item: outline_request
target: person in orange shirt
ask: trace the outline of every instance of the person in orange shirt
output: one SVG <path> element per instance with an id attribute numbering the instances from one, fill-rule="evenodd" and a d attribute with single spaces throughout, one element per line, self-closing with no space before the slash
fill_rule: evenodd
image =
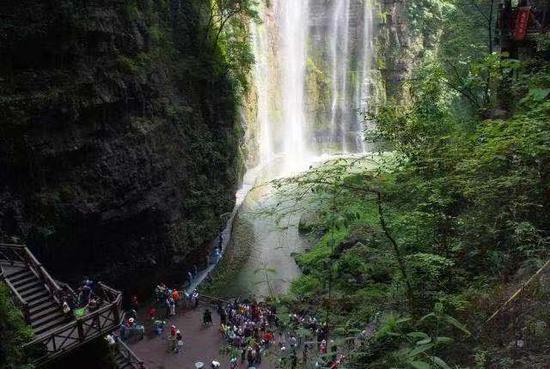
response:
<path id="1" fill-rule="evenodd" d="M 179 292 L 175 289 L 174 289 L 172 293 L 172 297 L 174 300 L 177 306 L 179 300 L 181 299 L 181 296 Z"/>

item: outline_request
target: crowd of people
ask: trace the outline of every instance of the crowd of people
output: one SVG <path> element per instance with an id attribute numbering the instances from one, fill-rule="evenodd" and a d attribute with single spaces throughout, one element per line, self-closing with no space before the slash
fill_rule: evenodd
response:
<path id="1" fill-rule="evenodd" d="M 278 358 L 279 366 L 294 369 L 300 360 L 306 364 L 313 349 L 330 359 L 321 366 L 336 369 L 342 360 L 342 356 L 337 354 L 337 345 L 328 343 L 328 326 L 310 314 L 289 314 L 288 319 L 280 320 L 275 306 L 262 302 L 236 299 L 232 302 L 219 302 L 215 307 L 219 320 L 219 331 L 224 341 L 231 350 L 230 369 L 235 369 L 239 364 L 248 367 L 258 367 L 268 349 Z M 197 290 L 188 293 L 167 287 L 160 283 L 155 289 L 156 306 L 151 306 L 147 311 L 146 317 L 155 335 L 163 339 L 167 339 L 169 352 L 180 353 L 184 345 L 182 331 L 173 323 L 168 323 L 176 314 L 176 307 L 182 311 L 198 307 L 200 295 Z M 125 340 L 137 334 L 142 338 L 145 328 L 136 321 L 135 309 L 127 313 L 127 319 L 121 328 L 121 338 Z M 202 315 L 202 325 L 206 328 L 214 325 L 211 308 L 206 308 Z M 131 305 L 137 309 L 137 301 L 133 301 Z M 301 352 L 301 359 L 297 358 Z"/>
<path id="2" fill-rule="evenodd" d="M 241 302 L 237 300 L 232 303 L 219 303 L 217 307 L 217 311 L 220 318 L 220 332 L 227 343 L 240 351 L 240 358 L 241 362 L 247 361 L 249 367 L 255 366 L 261 363 L 263 352 L 271 346 L 275 337 L 274 335 L 278 328 L 279 323 L 275 307 L 264 303 L 251 302 L 245 301 Z M 232 358 L 232 363 L 236 363 L 236 358 Z"/>
<path id="3" fill-rule="evenodd" d="M 337 354 L 338 347 L 334 344 L 330 345 L 331 353 L 327 352 L 329 347 L 328 338 L 328 325 L 319 322 L 317 318 L 309 314 L 289 314 L 288 320 L 282 321 L 278 317 L 276 307 L 263 302 L 237 300 L 231 303 L 218 303 L 217 310 L 220 320 L 220 332 L 225 342 L 241 354 L 231 358 L 231 369 L 235 368 L 240 358 L 241 365 L 246 362 L 247 367 L 256 367 L 260 365 L 266 352 L 271 349 L 278 359 L 278 363 L 280 367 L 296 368 L 299 361 L 298 357 L 300 350 L 302 354 L 301 360 L 304 364 L 308 362 L 308 354 L 316 348 L 320 355 L 328 354 L 329 360 L 322 365 L 336 369 L 344 357 Z"/>

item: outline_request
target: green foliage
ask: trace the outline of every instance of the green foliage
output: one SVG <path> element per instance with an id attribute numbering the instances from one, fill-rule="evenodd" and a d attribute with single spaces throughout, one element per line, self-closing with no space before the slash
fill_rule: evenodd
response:
<path id="1" fill-rule="evenodd" d="M 23 350 L 21 346 L 31 340 L 32 334 L 31 328 L 25 324 L 23 316 L 21 312 L 11 301 L 9 289 L 4 283 L 0 283 L 0 369 L 32 369 L 32 366 L 28 364 L 30 359 Z"/>
<path id="2" fill-rule="evenodd" d="M 304 275 L 291 286 L 296 301 L 303 295 L 312 301 L 310 308 L 327 319 L 336 331 L 344 333 L 361 328 L 382 310 L 384 317 L 375 334 L 353 364 L 360 368 L 450 368 L 455 362 L 472 368 L 474 354 L 479 367 L 491 362 L 479 348 L 486 344 L 475 340 L 468 328 L 480 328 L 497 303 L 495 289 L 515 278 L 531 273 L 547 259 L 550 246 L 550 212 L 548 198 L 550 183 L 550 72 L 548 64 L 539 54 L 521 61 L 509 59 L 491 51 L 495 17 L 494 1 L 408 1 L 413 30 L 424 37 L 424 48 L 403 88 L 408 99 L 394 100 L 376 108 L 370 118 L 378 123 L 367 130 L 367 139 L 393 151 L 369 158 L 339 160 L 311 170 L 306 174 L 286 181 L 280 189 L 288 195 L 301 211 L 316 211 L 315 225 L 308 224 L 315 244 L 312 250 L 296 257 Z M 510 366 L 505 355 L 496 354 L 495 365 Z M 414 310 L 407 305 L 409 285 L 413 292 Z M 541 319 L 534 316 L 523 324 L 530 327 Z M 380 202 L 384 216 L 376 209 Z M 505 96 L 512 104 L 503 104 Z"/>

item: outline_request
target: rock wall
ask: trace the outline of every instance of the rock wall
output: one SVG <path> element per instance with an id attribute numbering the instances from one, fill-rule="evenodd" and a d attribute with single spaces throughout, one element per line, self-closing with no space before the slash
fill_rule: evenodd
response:
<path id="1" fill-rule="evenodd" d="M 183 279 L 185 267 L 203 262 L 209 241 L 215 238 L 221 225 L 220 215 L 231 210 L 241 171 L 240 144 L 234 89 L 211 51 L 200 47 L 201 38 L 196 14 L 189 0 L 147 1 L 62 0 L 53 2 L 23 0 L 16 2 L 3 2 L 0 7 L 0 234 L 3 241 L 18 240 L 27 244 L 59 276 L 76 279 L 87 273 L 95 278 L 128 284 L 138 283 L 136 278 L 151 278 L 151 272 L 178 270 Z"/>
<path id="2" fill-rule="evenodd" d="M 422 53 L 427 42 L 421 34 L 411 29 L 408 13 L 408 7 L 415 2 L 412 0 L 384 0 L 379 2 L 379 13 L 378 17 L 376 42 L 375 46 L 376 52 L 376 65 L 381 74 L 386 96 L 391 98 L 402 99 L 407 99 L 407 90 L 404 85 L 410 74 L 413 69 L 415 61 L 419 59 L 418 56 Z"/>

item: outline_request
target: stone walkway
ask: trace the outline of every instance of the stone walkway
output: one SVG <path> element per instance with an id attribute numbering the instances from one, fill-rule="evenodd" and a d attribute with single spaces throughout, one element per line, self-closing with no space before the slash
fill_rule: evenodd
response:
<path id="1" fill-rule="evenodd" d="M 205 363 L 205 369 L 210 369 L 210 364 L 212 360 L 220 361 L 222 369 L 229 368 L 230 356 L 220 354 L 220 349 L 224 342 L 218 330 L 220 322 L 217 314 L 213 311 L 213 325 L 209 327 L 202 327 L 202 315 L 206 307 L 200 306 L 195 310 L 190 310 L 179 314 L 169 321 L 162 338 L 152 335 L 152 329 L 148 326 L 146 337 L 136 343 L 130 344 L 130 348 L 141 358 L 148 369 L 195 369 L 194 363 L 200 361 Z M 182 331 L 184 346 L 178 354 L 169 351 L 170 343 L 166 338 L 169 332 L 169 327 L 173 324 Z M 262 369 L 271 369 L 275 367 L 268 359 L 264 359 L 261 366 L 256 366 Z M 241 369 L 246 369 L 246 362 L 238 367 Z"/>

